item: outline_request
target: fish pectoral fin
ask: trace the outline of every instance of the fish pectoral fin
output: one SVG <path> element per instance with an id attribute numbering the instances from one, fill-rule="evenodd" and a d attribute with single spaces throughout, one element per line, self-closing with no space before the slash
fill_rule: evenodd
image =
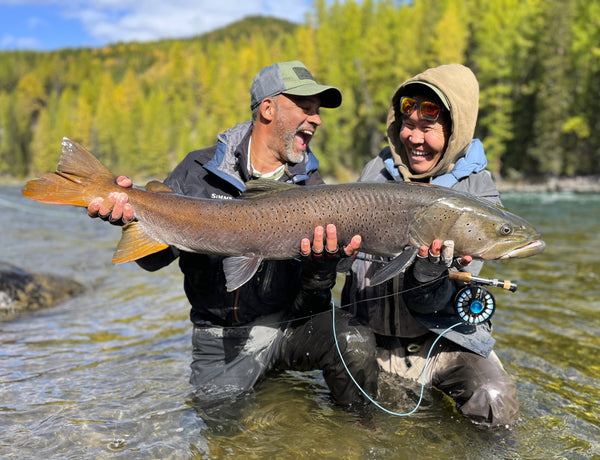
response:
<path id="1" fill-rule="evenodd" d="M 232 292 L 240 287 L 252 278 L 257 271 L 263 259 L 259 257 L 234 256 L 232 257 L 228 257 L 223 260 L 223 268 L 226 279 L 226 287 L 228 292 Z"/>
<path id="2" fill-rule="evenodd" d="M 151 237 L 144 232 L 138 222 L 133 222 L 122 227 L 122 237 L 114 254 L 112 259 L 113 265 L 135 260 L 167 248 L 170 246 Z"/>
<path id="3" fill-rule="evenodd" d="M 404 249 L 402 253 L 401 253 L 381 268 L 382 269 L 377 270 L 371 279 L 370 286 L 375 286 L 383 283 L 387 281 L 403 271 L 413 262 L 417 255 L 419 247 L 409 246 Z"/>

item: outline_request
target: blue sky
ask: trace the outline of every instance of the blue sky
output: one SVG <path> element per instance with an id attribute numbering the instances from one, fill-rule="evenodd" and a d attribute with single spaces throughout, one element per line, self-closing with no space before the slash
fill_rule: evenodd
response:
<path id="1" fill-rule="evenodd" d="M 27 50 L 46 51 L 69 47 L 98 47 L 121 41 L 152 41 L 160 39 L 189 37 L 213 30 L 250 15 L 274 16 L 296 22 L 303 22 L 312 4 L 311 0 L 123 0 L 0 0 L 0 50 Z"/>

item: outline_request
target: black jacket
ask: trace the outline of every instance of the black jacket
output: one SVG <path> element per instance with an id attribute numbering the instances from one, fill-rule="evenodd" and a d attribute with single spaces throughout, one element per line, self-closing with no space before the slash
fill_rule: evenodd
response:
<path id="1" fill-rule="evenodd" d="M 167 265 L 179 257 L 179 264 L 184 276 L 184 289 L 191 306 L 191 321 L 198 326 L 209 325 L 234 326 L 249 322 L 260 316 L 291 308 L 300 291 L 301 263 L 297 260 L 275 261 L 265 260 L 252 280 L 233 292 L 227 292 L 222 266 L 223 256 L 183 252 L 172 246 L 162 251 L 139 260 L 138 265 L 147 270 L 154 271 Z M 204 149 L 190 152 L 163 182 L 178 193 L 188 196 L 217 199 L 229 199 L 237 197 L 245 190 L 245 183 L 251 179 L 246 167 L 248 159 L 248 145 L 252 130 L 252 122 L 247 122 L 234 127 L 219 136 L 217 145 Z M 317 170 L 318 161 L 310 152 L 304 163 L 289 166 L 280 181 L 305 185 L 316 185 L 324 182 Z M 318 301 L 329 304 L 330 290 L 326 290 L 318 296 Z M 317 301 L 311 297 L 310 302 Z"/>

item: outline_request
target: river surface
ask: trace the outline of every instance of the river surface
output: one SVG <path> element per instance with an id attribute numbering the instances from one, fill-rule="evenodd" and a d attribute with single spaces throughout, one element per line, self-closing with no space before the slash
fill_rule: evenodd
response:
<path id="1" fill-rule="evenodd" d="M 22 197 L 18 187 L 0 187 L 0 259 L 34 272 L 54 272 L 86 284 L 86 292 L 51 308 L 27 313 L 0 323 L 0 459 L 203 459 L 208 458 L 467 459 L 600 459 L 600 300 L 600 194 L 503 194 L 505 207 L 529 220 L 543 233 L 547 251 L 529 259 L 488 263 L 482 275 L 518 282 L 516 294 L 491 288 L 498 306 L 494 316 L 496 351 L 517 384 L 521 410 L 521 422 L 513 429 L 480 429 L 463 420 L 446 397 L 435 391 L 425 391 L 424 400 L 414 415 L 399 417 L 377 410 L 367 427 L 356 416 L 332 405 L 320 372 L 275 374 L 260 384 L 242 407 L 226 406 L 204 411 L 194 406 L 188 381 L 191 350 L 189 312 L 176 265 L 151 274 L 132 263 L 113 267 L 110 260 L 121 230 L 86 216 L 84 209 L 35 203 Z M 419 387 L 406 391 L 389 383 L 380 402 L 395 412 L 410 412 L 418 400 Z"/>

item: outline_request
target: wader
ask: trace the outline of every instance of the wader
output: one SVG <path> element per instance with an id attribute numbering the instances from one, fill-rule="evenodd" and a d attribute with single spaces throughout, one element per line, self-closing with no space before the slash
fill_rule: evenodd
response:
<path id="1" fill-rule="evenodd" d="M 430 356 L 425 377 L 426 387 L 435 387 L 452 398 L 456 403 L 456 407 L 463 416 L 474 423 L 489 426 L 513 425 L 518 421 L 519 407 L 515 383 L 506 372 L 497 356 L 493 351 L 485 358 L 442 338 L 437 343 Z M 423 383 L 422 376 L 428 354 L 434 341 L 438 336 L 433 333 L 414 338 L 402 338 L 377 336 L 378 348 L 378 362 L 382 370 L 404 378 Z"/>
<path id="2" fill-rule="evenodd" d="M 333 401 L 343 406 L 361 406 L 366 404 L 366 399 L 348 374 L 339 356 L 333 334 L 331 310 L 300 320 L 286 321 L 280 313 L 263 317 L 242 327 L 194 327 L 192 339 L 193 345 L 193 357 L 190 382 L 194 386 L 197 399 L 211 401 L 222 398 L 229 398 L 247 393 L 269 371 L 273 369 L 306 371 L 316 369 L 322 370 Z M 337 340 L 345 362 L 357 383 L 372 396 L 376 394 L 378 373 L 374 336 L 369 328 L 361 324 L 348 313 L 340 311 L 335 314 Z"/>

